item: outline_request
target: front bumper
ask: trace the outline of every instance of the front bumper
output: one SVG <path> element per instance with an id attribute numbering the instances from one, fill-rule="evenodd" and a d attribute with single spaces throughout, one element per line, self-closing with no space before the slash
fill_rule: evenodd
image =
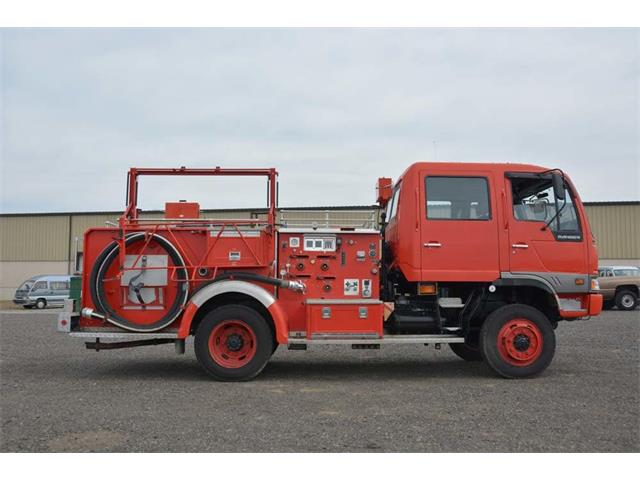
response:
<path id="1" fill-rule="evenodd" d="M 591 293 L 588 297 L 588 314 L 591 316 L 595 316 L 600 314 L 602 310 L 603 306 L 603 295 L 598 293 Z"/>
<path id="2" fill-rule="evenodd" d="M 35 303 L 34 302 L 27 298 L 14 298 L 13 301 L 14 304 L 19 305 L 32 305 Z"/>
<path id="3" fill-rule="evenodd" d="M 602 311 L 603 303 L 603 297 L 601 293 L 596 293 L 592 292 L 583 294 L 564 294 L 558 297 L 559 305 L 559 313 L 561 318 L 569 320 L 594 316 L 598 315 Z"/>

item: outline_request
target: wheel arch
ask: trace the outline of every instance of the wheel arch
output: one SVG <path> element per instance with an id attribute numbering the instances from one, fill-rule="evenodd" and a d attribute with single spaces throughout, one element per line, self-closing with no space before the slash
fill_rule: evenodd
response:
<path id="1" fill-rule="evenodd" d="M 558 297 L 552 286 L 543 280 L 535 278 L 501 278 L 492 283 L 497 287 L 497 291 L 506 303 L 520 303 L 531 306 L 541 311 L 552 320 L 560 318 L 560 309 Z"/>
<path id="2" fill-rule="evenodd" d="M 636 296 L 639 296 L 640 294 L 638 286 L 633 284 L 622 284 L 624 285 L 619 285 L 615 287 L 614 297 L 621 291 L 625 290 L 629 290 L 636 294 Z"/>
<path id="3" fill-rule="evenodd" d="M 267 322 L 272 330 L 277 343 L 287 343 L 288 335 L 288 324 L 286 316 L 275 298 L 272 294 L 261 287 L 248 282 L 233 280 L 211 283 L 201 288 L 193 294 L 188 302 L 182 318 L 178 333 L 178 338 L 186 338 L 189 334 L 193 334 L 198 325 L 207 313 L 220 306 L 232 304 L 239 304 L 248 306 L 259 312 Z"/>

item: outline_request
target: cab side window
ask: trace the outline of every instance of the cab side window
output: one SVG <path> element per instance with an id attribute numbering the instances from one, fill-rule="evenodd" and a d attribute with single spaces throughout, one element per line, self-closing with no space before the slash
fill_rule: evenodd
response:
<path id="1" fill-rule="evenodd" d="M 551 177 L 542 177 L 535 175 L 523 177 L 513 176 L 511 179 L 513 208 L 513 215 L 516 220 L 548 223 L 550 229 L 557 240 L 566 241 L 582 241 L 582 235 L 579 221 L 570 190 L 565 187 L 565 200 L 555 198 Z"/>
<path id="2" fill-rule="evenodd" d="M 388 210 L 387 221 L 389 221 L 395 217 L 398 211 L 398 206 L 400 189 L 400 185 L 396 185 L 393 194 Z"/>
<path id="3" fill-rule="evenodd" d="M 486 177 L 427 176 L 425 180 L 426 196 L 426 211 L 428 220 L 491 220 L 491 215 L 488 183 Z"/>

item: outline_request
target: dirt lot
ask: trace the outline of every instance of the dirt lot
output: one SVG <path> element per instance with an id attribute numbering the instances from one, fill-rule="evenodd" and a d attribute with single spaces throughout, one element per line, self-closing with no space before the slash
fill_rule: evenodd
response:
<path id="1" fill-rule="evenodd" d="M 199 368 L 189 342 L 185 356 L 176 356 L 171 345 L 94 353 L 85 350 L 82 341 L 55 332 L 55 309 L 41 312 L 9 311 L 0 314 L 1 380 L 1 451 L 499 451 L 640 451 L 640 312 L 608 312 L 591 321 L 560 324 L 558 331 L 558 349 L 552 366 L 539 378 L 516 381 L 498 379 L 482 364 L 464 363 L 443 346 L 441 351 L 421 346 L 388 346 L 379 351 L 353 351 L 344 347 L 319 347 L 303 353 L 280 348 L 259 379 L 249 383 L 227 384 L 212 382 Z"/>

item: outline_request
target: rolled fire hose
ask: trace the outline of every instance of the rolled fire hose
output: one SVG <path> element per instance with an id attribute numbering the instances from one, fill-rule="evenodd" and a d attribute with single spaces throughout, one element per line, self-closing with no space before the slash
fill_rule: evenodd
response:
<path id="1" fill-rule="evenodd" d="M 166 251 L 176 267 L 176 277 L 179 282 L 175 299 L 167 313 L 158 320 L 149 324 L 141 324 L 132 322 L 121 316 L 110 306 L 104 291 L 104 276 L 114 260 L 118 259 L 119 251 L 119 245 L 116 241 L 106 247 L 96 260 L 90 276 L 90 291 L 92 300 L 98 311 L 102 313 L 108 322 L 125 329 L 138 332 L 151 332 L 160 330 L 171 324 L 179 315 L 187 300 L 189 287 L 187 270 L 184 261 L 176 248 L 165 238 L 156 234 L 152 234 L 155 241 Z M 125 246 L 147 239 L 144 232 L 130 234 L 126 237 Z"/>

